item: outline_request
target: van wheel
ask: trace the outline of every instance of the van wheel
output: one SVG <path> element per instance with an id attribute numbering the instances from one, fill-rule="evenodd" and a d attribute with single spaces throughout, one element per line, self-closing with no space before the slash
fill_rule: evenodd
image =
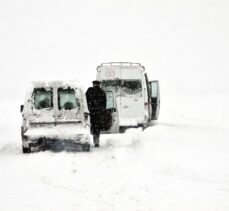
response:
<path id="1" fill-rule="evenodd" d="M 149 128 L 149 123 L 144 123 L 146 124 L 143 124 L 140 126 L 142 129 L 143 132 L 148 126 Z"/>
<path id="2" fill-rule="evenodd" d="M 119 127 L 119 133 L 125 133 L 126 129 L 128 128 L 126 127 Z"/>
<path id="3" fill-rule="evenodd" d="M 26 147 L 22 146 L 22 152 L 25 153 L 30 153 L 31 151 L 30 147 Z"/>
<path id="4" fill-rule="evenodd" d="M 88 152 L 90 151 L 90 144 L 83 144 L 83 151 Z"/>

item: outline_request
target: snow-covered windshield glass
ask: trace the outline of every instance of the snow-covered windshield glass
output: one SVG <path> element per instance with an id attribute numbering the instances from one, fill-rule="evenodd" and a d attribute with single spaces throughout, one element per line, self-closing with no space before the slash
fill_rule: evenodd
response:
<path id="1" fill-rule="evenodd" d="M 141 93 L 142 89 L 142 87 L 141 80 L 122 80 L 121 87 L 122 92 L 124 92 L 126 94 L 131 95 L 135 95 Z"/>
<path id="2" fill-rule="evenodd" d="M 75 91 L 74 89 L 68 88 L 67 89 L 59 88 L 58 91 L 58 107 L 59 109 L 70 110 L 75 108 L 79 108 L 80 106 L 79 100 L 80 99 L 76 98 Z"/>
<path id="3" fill-rule="evenodd" d="M 36 90 L 35 88 L 33 92 L 34 98 L 34 105 L 35 109 L 37 109 L 52 108 L 53 106 L 52 97 L 53 99 L 53 92 L 50 88 L 50 90 L 47 90 L 43 88 L 36 88 Z"/>

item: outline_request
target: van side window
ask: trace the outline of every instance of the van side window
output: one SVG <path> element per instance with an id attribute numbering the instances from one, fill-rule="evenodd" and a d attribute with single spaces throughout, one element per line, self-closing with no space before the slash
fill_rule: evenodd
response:
<path id="1" fill-rule="evenodd" d="M 114 108 L 114 102 L 113 93 L 110 91 L 106 91 L 106 99 L 107 97 L 106 109 L 109 109 Z"/>
<path id="2" fill-rule="evenodd" d="M 151 97 L 153 98 L 157 98 L 158 96 L 158 87 L 157 83 L 153 83 L 152 81 L 151 86 Z"/>
<path id="3" fill-rule="evenodd" d="M 43 88 L 36 88 L 36 90 L 35 88 L 33 92 L 34 98 L 34 105 L 35 109 L 41 110 L 39 109 L 52 108 L 53 106 L 53 91 L 51 90 L 47 90 Z"/>
<path id="4" fill-rule="evenodd" d="M 58 107 L 61 111 L 61 109 L 68 110 L 70 110 L 75 108 L 79 108 L 80 106 L 79 100 L 80 99 L 76 98 L 75 91 L 74 89 L 68 88 L 67 89 L 59 88 L 58 91 Z"/>

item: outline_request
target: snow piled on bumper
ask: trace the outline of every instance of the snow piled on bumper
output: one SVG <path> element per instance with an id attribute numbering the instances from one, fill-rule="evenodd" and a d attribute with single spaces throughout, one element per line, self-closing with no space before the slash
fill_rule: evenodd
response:
<path id="1" fill-rule="evenodd" d="M 89 130 L 88 130 L 81 125 L 76 125 L 72 124 L 74 125 L 61 125 L 41 127 L 33 127 L 29 129 L 25 132 L 25 136 L 30 139 L 48 138 L 51 139 L 61 139 L 63 140 L 72 139 L 72 140 L 81 138 L 82 140 L 80 141 L 89 141 Z"/>
<path id="2" fill-rule="evenodd" d="M 129 118 L 120 118 L 119 123 L 120 126 L 123 127 L 130 126 L 130 127 L 132 126 L 133 127 L 146 123 L 146 122 L 147 121 L 142 118 L 135 119 Z"/>

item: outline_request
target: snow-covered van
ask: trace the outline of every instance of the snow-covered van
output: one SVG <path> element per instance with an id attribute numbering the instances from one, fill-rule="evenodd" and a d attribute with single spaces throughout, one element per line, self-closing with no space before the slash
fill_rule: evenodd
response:
<path id="1" fill-rule="evenodd" d="M 160 102 L 159 81 L 149 81 L 147 74 L 144 67 L 140 63 L 120 62 L 113 62 L 109 63 L 104 63 L 97 67 L 97 80 L 101 81 L 101 88 L 108 90 L 114 90 L 116 98 L 118 123 L 116 120 L 115 124 L 117 124 L 119 128 L 122 127 L 141 126 L 146 127 L 151 120 L 157 120 L 159 113 L 160 106 Z"/>
<path id="2" fill-rule="evenodd" d="M 61 81 L 51 81 L 45 82 L 42 81 L 38 82 L 32 82 L 28 88 L 25 100 L 24 105 L 21 105 L 22 119 L 21 133 L 22 139 L 22 149 L 23 153 L 28 153 L 32 151 L 36 151 L 42 149 L 57 149 L 59 150 L 64 149 L 68 151 L 76 150 L 77 151 L 90 151 L 90 120 L 88 116 L 88 111 L 87 104 L 84 92 L 80 87 L 77 81 L 71 81 L 67 82 Z"/>

